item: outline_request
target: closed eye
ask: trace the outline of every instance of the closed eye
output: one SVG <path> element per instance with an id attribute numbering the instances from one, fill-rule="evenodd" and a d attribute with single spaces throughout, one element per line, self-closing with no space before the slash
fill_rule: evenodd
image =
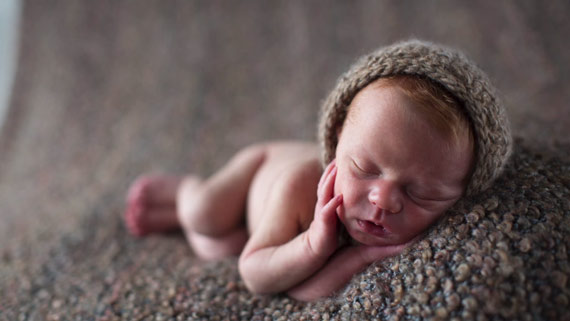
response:
<path id="1" fill-rule="evenodd" d="M 367 169 L 366 170 L 364 166 L 358 164 L 355 160 L 352 160 L 352 163 L 359 173 L 365 175 L 372 175 L 374 176 L 378 174 L 376 173 L 375 172 L 375 171 Z"/>
<path id="2" fill-rule="evenodd" d="M 355 169 L 358 169 L 360 172 L 365 173 L 364 169 L 360 166 L 353 160 L 352 159 L 353 166 L 357 168 Z"/>
<path id="3" fill-rule="evenodd" d="M 408 192 L 408 195 L 412 198 L 416 200 L 428 202 L 445 202 L 449 201 L 454 200 L 457 198 L 455 197 L 439 197 L 427 196 L 419 195 Z"/>

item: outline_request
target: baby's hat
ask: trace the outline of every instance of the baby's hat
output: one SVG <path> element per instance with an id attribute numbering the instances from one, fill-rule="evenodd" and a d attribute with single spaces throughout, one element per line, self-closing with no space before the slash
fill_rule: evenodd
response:
<path id="1" fill-rule="evenodd" d="M 339 78 L 335 87 L 322 106 L 319 127 L 319 139 L 322 150 L 322 161 L 324 166 L 334 159 L 338 140 L 337 133 L 343 124 L 351 101 L 359 91 L 378 78 L 396 75 L 417 75 L 428 79 L 441 85 L 461 102 L 473 126 L 475 141 L 475 167 L 466 190 L 466 195 L 474 195 L 488 188 L 494 180 L 501 172 L 511 152 L 512 140 L 506 112 L 486 74 L 460 52 L 444 46 L 417 40 L 410 40 L 381 48 L 372 53 L 361 58 L 344 74 Z"/>

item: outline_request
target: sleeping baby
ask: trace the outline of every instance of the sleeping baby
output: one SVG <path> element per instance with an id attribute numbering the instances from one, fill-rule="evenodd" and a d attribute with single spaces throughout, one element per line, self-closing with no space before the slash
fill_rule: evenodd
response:
<path id="1" fill-rule="evenodd" d="M 128 193 L 125 220 L 129 233 L 139 236 L 181 228 L 196 256 L 206 260 L 214 260 L 229 256 L 239 256 L 239 271 L 247 288 L 256 293 L 286 293 L 296 299 L 308 301 L 327 296 L 340 289 L 357 273 L 376 261 L 399 253 L 416 240 L 462 197 L 473 195 L 486 189 L 500 173 L 510 154 L 511 138 L 505 111 L 486 75 L 462 54 L 449 48 L 413 39 L 382 48 L 360 59 L 342 76 L 322 106 L 319 128 L 319 143 L 286 141 L 261 143 L 241 150 L 223 168 L 207 179 L 192 175 L 181 177 L 157 175 L 145 175 L 133 182 Z"/>

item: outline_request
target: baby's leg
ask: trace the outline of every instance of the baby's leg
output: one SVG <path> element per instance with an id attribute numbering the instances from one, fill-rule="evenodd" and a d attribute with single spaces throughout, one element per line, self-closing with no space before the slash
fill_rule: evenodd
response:
<path id="1" fill-rule="evenodd" d="M 188 240 L 197 255 L 205 259 L 215 259 L 231 255 L 238 255 L 247 241 L 248 236 L 245 224 L 245 212 L 247 196 L 252 179 L 265 158 L 265 147 L 261 145 L 256 145 L 242 150 L 232 158 L 228 164 L 207 180 L 201 181 L 195 177 L 188 177 L 183 180 L 178 191 L 177 200 L 178 212 L 178 219 L 184 230 Z"/>
<path id="2" fill-rule="evenodd" d="M 151 233 L 158 232 L 164 232 L 175 229 L 180 227 L 176 213 L 176 199 L 177 191 L 181 181 L 179 177 L 160 175 L 149 175 L 141 177 L 134 181 L 129 190 L 127 198 L 127 206 L 124 217 L 127 228 L 132 235 L 141 236 Z"/>

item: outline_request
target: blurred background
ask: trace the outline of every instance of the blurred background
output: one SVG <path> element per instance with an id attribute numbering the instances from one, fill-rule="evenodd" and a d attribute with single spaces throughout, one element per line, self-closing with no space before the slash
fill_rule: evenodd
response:
<path id="1" fill-rule="evenodd" d="M 92 208 L 102 193 L 114 195 L 118 207 L 129 182 L 141 173 L 149 171 L 210 173 L 241 147 L 257 141 L 271 139 L 314 139 L 319 106 L 339 75 L 358 57 L 383 45 L 414 37 L 446 44 L 463 50 L 489 74 L 504 98 L 515 134 L 538 148 L 556 148 L 556 141 L 569 140 L 570 114 L 570 47 L 566 38 L 570 31 L 567 15 L 570 7 L 567 1 L 412 1 L 359 1 L 355 3 L 334 3 L 291 1 L 237 3 L 221 1 L 124 1 L 2 0 L 1 4 L 0 105 L 5 123 L 0 134 L 0 199 L 4 224 L 0 228 L 18 224 L 19 233 L 38 222 L 43 226 L 71 227 L 81 211 Z M 67 218 L 60 223 L 60 214 Z"/>
<path id="2" fill-rule="evenodd" d="M 117 250 L 122 260 L 138 258 L 130 248 L 135 241 L 126 236 L 121 221 L 124 195 L 131 181 L 143 172 L 194 173 L 208 174 L 223 164 L 233 153 L 247 144 L 268 139 L 315 139 L 319 105 L 338 78 L 356 58 L 383 45 L 414 37 L 458 47 L 486 70 L 504 98 L 515 135 L 524 138 L 524 143 L 538 150 L 555 150 L 570 140 L 570 45 L 567 38 L 570 33 L 570 2 L 564 0 L 396 1 L 178 1 L 0 0 L 0 119 L 4 119 L 0 134 L 0 298 L 17 290 L 24 299 L 31 289 L 71 283 L 66 275 L 92 273 L 92 282 L 97 285 L 102 273 L 118 259 Z M 152 257 L 164 240 L 151 239 L 139 244 Z M 99 297 L 111 296 L 109 288 L 100 290 Z M 172 247 L 186 249 L 181 237 Z M 82 295 L 97 300 L 87 292 Z"/>
<path id="3" fill-rule="evenodd" d="M 2 126 L 3 122 L 9 102 L 16 65 L 16 61 L 18 45 L 18 30 L 20 14 L 20 9 L 21 5 L 20 0 L 4 0 L 0 2 L 0 44 L 3 44 L 0 48 L 0 129 Z"/>

